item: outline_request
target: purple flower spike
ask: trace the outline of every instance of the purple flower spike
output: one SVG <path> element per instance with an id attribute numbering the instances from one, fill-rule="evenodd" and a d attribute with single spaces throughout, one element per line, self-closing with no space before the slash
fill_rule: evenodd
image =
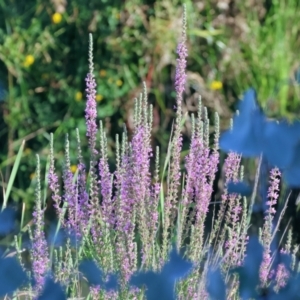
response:
<path id="1" fill-rule="evenodd" d="M 185 40 L 178 44 L 177 51 L 177 53 L 179 57 L 177 60 L 177 64 L 175 78 L 175 89 L 177 93 L 178 96 L 181 96 L 185 88 L 186 78 L 187 77 L 185 73 L 186 65 L 187 64 L 186 57 L 188 56 L 186 44 L 185 46 Z"/>
<path id="2" fill-rule="evenodd" d="M 97 114 L 96 101 L 96 83 L 93 72 L 93 57 L 92 50 L 93 46 L 92 35 L 90 35 L 89 64 L 90 62 L 89 68 L 89 72 L 86 78 L 86 84 L 87 100 L 85 112 L 87 114 L 85 115 L 86 121 L 87 131 L 87 135 L 89 138 L 89 144 L 92 154 L 93 155 L 97 154 L 97 150 L 95 149 L 96 143 L 97 124 L 96 123 Z"/>
<path id="3" fill-rule="evenodd" d="M 186 79 L 187 77 L 185 72 L 187 63 L 186 58 L 188 55 L 188 53 L 186 45 L 186 10 L 184 6 L 184 8 L 183 21 L 181 41 L 178 45 L 177 50 L 178 57 L 177 62 L 175 77 L 175 89 L 177 93 L 177 107 L 181 107 L 181 103 L 182 94 L 185 88 Z"/>
<path id="4" fill-rule="evenodd" d="M 41 197 L 40 172 L 40 162 L 38 154 L 37 156 L 37 170 L 36 172 L 37 176 L 36 199 L 36 203 L 35 208 L 33 214 L 33 218 L 35 226 L 33 238 L 32 253 L 32 266 L 34 277 L 36 281 L 35 289 L 38 294 L 41 291 L 44 285 L 45 281 L 45 277 L 49 267 L 48 247 L 43 229 L 44 223 L 43 219 L 44 211 L 42 208 Z"/>

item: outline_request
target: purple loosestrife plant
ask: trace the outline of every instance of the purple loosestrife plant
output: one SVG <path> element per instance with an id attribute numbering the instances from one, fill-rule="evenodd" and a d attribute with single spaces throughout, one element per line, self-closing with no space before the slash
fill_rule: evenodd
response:
<path id="1" fill-rule="evenodd" d="M 124 138 L 121 160 L 115 173 L 117 194 L 116 205 L 116 221 L 118 232 L 118 247 L 119 259 L 122 263 L 121 268 L 125 281 L 129 280 L 131 274 L 129 270 L 135 270 L 137 251 L 136 253 L 135 230 L 139 233 L 141 244 L 142 265 L 147 268 L 153 264 L 153 242 L 155 241 L 158 222 L 157 208 L 158 202 L 159 186 L 157 181 L 152 185 L 151 181 L 150 164 L 150 160 L 152 156 L 152 150 L 150 145 L 150 141 L 152 125 L 152 110 L 147 103 L 147 92 L 145 84 L 144 91 L 140 96 L 139 100 L 136 99 L 134 124 L 135 126 L 132 140 L 128 144 Z"/>
<path id="2" fill-rule="evenodd" d="M 125 282 L 129 281 L 130 277 L 136 269 L 136 245 L 134 239 L 135 225 L 136 215 L 135 202 L 136 200 L 133 195 L 131 186 L 133 178 L 133 171 L 131 167 L 131 163 L 129 149 L 126 155 L 125 153 L 122 158 L 121 167 L 118 174 L 121 183 L 119 193 L 117 217 L 117 248 L 116 250 L 118 254 L 121 271 L 121 273 Z"/>
<path id="3" fill-rule="evenodd" d="M 48 248 L 44 232 L 44 220 L 43 222 L 44 214 L 44 210 L 42 207 L 41 197 L 40 174 L 40 162 L 38 154 L 37 157 L 37 163 L 36 178 L 37 182 L 36 193 L 36 201 L 33 216 L 35 227 L 33 238 L 32 243 L 33 241 L 32 250 L 32 267 L 33 273 L 36 283 L 35 290 L 37 294 L 40 293 L 43 287 L 47 273 L 49 269 L 49 262 L 50 264 L 48 253 Z"/>
<path id="4" fill-rule="evenodd" d="M 246 237 L 241 235 L 241 225 L 242 209 L 241 196 L 236 193 L 228 193 L 226 188 L 222 200 L 225 201 L 227 206 L 227 211 L 225 217 L 225 222 L 226 226 L 224 229 L 227 229 L 228 237 L 225 243 L 225 247 L 228 253 L 226 261 L 226 267 L 228 268 L 241 265 L 240 254 L 240 249 L 239 247 L 241 239 L 245 242 Z M 236 183 L 240 180 L 239 175 L 241 156 L 234 152 L 230 152 L 226 160 L 224 165 L 225 177 L 225 186 L 227 189 L 228 182 L 232 182 Z M 221 237 L 225 237 L 225 230 L 221 233 Z M 221 203 L 224 205 L 225 203 Z"/>
<path id="5" fill-rule="evenodd" d="M 51 132 L 50 137 L 50 167 L 48 175 L 48 179 L 49 187 L 52 193 L 52 199 L 54 203 L 54 207 L 56 210 L 58 217 L 59 221 L 63 224 L 64 224 L 64 216 L 63 211 L 61 207 L 61 196 L 59 195 L 60 191 L 59 188 L 58 177 L 55 171 L 54 151 L 53 146 L 53 135 Z"/>
<path id="6" fill-rule="evenodd" d="M 215 165 L 216 161 L 211 158 L 210 150 L 208 146 L 200 136 L 201 135 L 196 135 L 192 142 L 190 154 L 194 159 L 187 158 L 187 172 L 190 176 L 191 181 L 190 192 L 191 194 L 191 187 L 193 192 L 190 199 L 190 203 L 195 202 L 195 208 L 194 213 L 195 217 L 194 222 L 190 248 L 191 252 L 191 257 L 193 261 L 199 260 L 202 252 L 204 232 L 204 223 L 213 191 L 212 185 L 213 183 L 211 176 L 216 170 L 217 165 Z"/>
<path id="7" fill-rule="evenodd" d="M 247 199 L 237 192 L 231 192 L 229 186 L 230 182 L 237 183 L 243 180 L 243 169 L 241 165 L 241 154 L 230 152 L 224 162 L 224 189 L 220 196 L 219 209 L 212 221 L 212 230 L 208 233 L 205 224 L 212 202 L 213 184 L 219 161 L 219 117 L 215 115 L 214 143 L 210 145 L 210 122 L 207 109 L 199 104 L 197 120 L 192 114 L 192 131 L 189 153 L 185 159 L 185 176 L 180 190 L 181 179 L 180 158 L 182 147 L 181 127 L 183 123 L 182 104 L 186 80 L 186 12 L 184 8 L 182 35 L 177 50 L 178 57 L 175 78 L 176 104 L 176 116 L 166 163 L 167 168 L 166 196 L 159 174 L 159 148 L 152 150 L 151 144 L 152 118 L 152 106 L 148 104 L 146 84 L 135 104 L 133 132 L 128 134 L 125 128 L 121 141 L 116 136 L 116 172 L 110 171 L 106 133 L 102 123 L 97 127 L 96 82 L 93 72 L 92 36 L 90 34 L 89 63 L 89 72 L 86 78 L 87 99 L 85 113 L 88 144 L 90 152 L 90 165 L 86 179 L 87 169 L 82 156 L 79 134 L 77 129 L 78 155 L 78 167 L 75 175 L 70 171 L 69 142 L 67 137 L 65 151 L 65 165 L 63 171 L 63 196 L 59 196 L 60 190 L 54 164 L 53 139 L 51 134 L 50 151 L 49 187 L 58 216 L 59 224 L 81 238 L 82 243 L 74 245 L 69 238 L 63 247 L 51 246 L 50 259 L 43 229 L 43 213 L 40 191 L 40 163 L 38 158 L 37 175 L 36 204 L 33 213 L 35 228 L 32 238 L 32 271 L 36 281 L 35 296 L 42 290 L 51 262 L 54 268 L 53 279 L 61 284 L 73 298 L 110 299 L 142 299 L 146 293 L 142 288 L 133 287 L 131 279 L 147 274 L 159 279 L 161 274 L 169 274 L 152 287 L 160 292 L 159 284 L 173 288 L 169 292 L 173 293 L 174 284 L 179 299 L 234 299 L 244 297 L 240 290 L 248 276 L 242 267 L 250 269 L 245 249 L 248 242 L 248 230 L 252 204 L 248 207 Z M 292 256 L 290 270 L 284 263 L 272 266 L 274 254 L 271 250 L 271 242 L 274 236 L 273 222 L 279 187 L 279 170 L 275 167 L 271 173 L 270 187 L 268 193 L 268 209 L 263 228 L 261 242 L 264 248 L 263 262 L 256 263 L 256 270 L 249 270 L 250 278 L 257 282 L 255 288 L 273 285 L 273 291 L 280 292 L 289 285 L 289 280 L 296 268 L 295 255 L 299 248 L 291 246 L 291 232 L 283 252 Z M 177 241 L 177 251 L 183 250 L 185 256 L 195 264 L 188 277 L 182 277 L 175 264 L 164 265 L 168 258 L 169 249 Z M 80 268 L 83 259 L 95 259 L 94 265 L 103 271 L 103 278 L 88 278 Z M 110 273 L 118 273 L 118 290 L 106 290 Z M 155 170 L 151 173 L 151 160 L 155 153 Z M 88 295 L 84 294 L 82 286 L 89 282 Z M 166 270 L 158 276 L 151 271 Z M 101 145 L 97 151 L 97 133 Z M 154 283 L 150 280 L 148 286 Z"/>
<path id="8" fill-rule="evenodd" d="M 86 78 L 86 94 L 87 99 L 85 113 L 87 135 L 89 143 L 90 155 L 90 171 L 89 169 L 90 181 L 89 191 L 90 197 L 90 221 L 92 225 L 91 229 L 93 241 L 95 244 L 101 247 L 101 241 L 103 232 L 102 223 L 101 209 L 99 201 L 99 188 L 97 175 L 96 168 L 96 155 L 99 153 L 96 149 L 97 124 L 96 123 L 97 118 L 96 95 L 96 83 L 93 72 L 94 72 L 93 57 L 93 39 L 91 33 L 89 36 L 90 43 L 89 44 L 89 72 Z"/>
<path id="9" fill-rule="evenodd" d="M 88 209 L 89 211 L 88 195 L 86 189 L 86 169 L 82 159 L 79 134 L 77 129 L 78 155 L 78 171 L 76 182 L 70 168 L 69 145 L 68 135 L 66 136 L 65 153 L 65 165 L 63 171 L 63 180 L 64 190 L 63 199 L 65 204 L 61 208 L 62 199 L 59 193 L 58 177 L 55 173 L 53 150 L 53 134 L 51 134 L 50 153 L 50 167 L 48 175 L 49 187 L 52 193 L 52 199 L 54 203 L 54 207 L 56 211 L 61 225 L 66 228 L 70 234 L 74 234 L 78 237 L 81 237 L 86 232 L 88 224 Z M 67 219 L 65 219 L 65 213 L 67 209 Z"/>
<path id="10" fill-rule="evenodd" d="M 83 236 L 88 234 L 88 230 L 89 210 L 89 199 L 88 194 L 86 188 L 86 167 L 83 161 L 81 148 L 80 145 L 80 141 L 79 130 L 77 129 L 76 131 L 78 147 L 77 154 L 78 152 L 78 164 L 77 171 L 78 169 L 77 178 L 77 188 L 78 204 L 80 208 L 81 213 L 79 217 L 80 227 L 81 225 L 81 231 Z"/>
<path id="11" fill-rule="evenodd" d="M 186 82 L 186 59 L 187 55 L 186 38 L 186 8 L 184 5 L 184 10 L 182 28 L 182 33 L 181 40 L 178 46 L 177 51 L 178 56 L 175 77 L 176 103 L 176 115 L 174 127 L 174 131 L 171 142 L 171 150 L 169 147 L 170 155 L 168 181 L 167 180 L 168 188 L 164 206 L 163 231 L 163 238 L 162 251 L 163 259 L 165 260 L 170 247 L 169 242 L 169 235 L 173 228 L 172 222 L 174 218 L 176 207 L 178 200 L 178 188 L 180 184 L 181 173 L 180 168 L 180 155 L 182 147 L 182 135 L 181 131 L 182 121 L 182 108 L 183 94 Z"/>
<path id="12" fill-rule="evenodd" d="M 100 187 L 100 191 L 102 198 L 101 207 L 102 211 L 103 221 L 110 226 L 113 227 L 115 223 L 115 218 L 113 212 L 114 208 L 114 204 L 112 201 L 113 176 L 110 172 L 109 169 L 107 153 L 107 140 L 105 132 L 103 130 L 103 125 L 100 121 L 100 151 L 101 155 L 98 166 L 99 168 L 99 176 L 100 178 L 99 183 Z"/>
<path id="13" fill-rule="evenodd" d="M 97 117 L 97 113 L 96 90 L 96 83 L 95 78 L 93 72 L 94 72 L 93 59 L 93 41 L 91 33 L 89 36 L 90 40 L 89 49 L 89 72 L 86 78 L 86 94 L 87 100 L 85 112 L 86 124 L 87 132 L 86 134 L 89 139 L 89 147 L 91 151 L 92 159 L 98 152 L 96 149 L 96 144 L 97 126 L 96 121 Z"/>
<path id="14" fill-rule="evenodd" d="M 132 166 L 134 174 L 133 173 L 132 184 L 133 194 L 136 199 L 137 219 L 138 230 L 141 237 L 142 256 L 142 265 L 147 261 L 146 265 L 150 265 L 152 260 L 150 256 L 152 242 L 150 239 L 150 231 L 156 232 L 156 222 L 152 220 L 152 213 L 151 209 L 157 211 L 157 203 L 151 196 L 151 189 L 152 183 L 151 183 L 150 160 L 153 156 L 152 149 L 150 144 L 151 140 L 152 120 L 152 106 L 148 107 L 147 94 L 147 90 L 144 82 L 144 90 L 136 106 L 138 110 L 136 113 L 135 124 L 135 130 L 131 145 L 132 147 Z M 148 227 L 151 223 L 152 227 Z"/>
<path id="15" fill-rule="evenodd" d="M 127 141 L 127 135 L 123 133 L 122 145 L 120 150 L 118 135 L 116 139 L 116 146 L 117 168 L 114 174 L 114 179 L 115 193 L 112 199 L 113 199 L 114 214 L 113 219 L 115 224 L 114 227 L 115 242 L 114 246 L 114 250 L 116 254 L 117 263 L 118 267 L 121 272 L 123 285 L 127 283 L 135 269 L 136 261 L 136 246 L 134 240 L 135 218 L 135 213 L 134 204 L 135 200 L 131 192 L 131 178 L 132 176 L 131 161 L 129 150 L 129 145 Z"/>
<path id="16" fill-rule="evenodd" d="M 224 190 L 221 197 L 221 204 L 217 216 L 214 226 L 210 235 L 210 240 L 209 244 L 211 245 L 214 239 L 214 248 L 216 244 L 222 245 L 225 241 L 226 229 L 225 231 L 224 225 L 221 229 L 221 225 L 225 222 L 230 225 L 230 209 L 228 209 L 230 196 L 227 189 L 229 182 L 235 182 L 235 183 L 239 181 L 239 171 L 240 167 L 241 155 L 230 151 L 224 163 Z M 231 199 L 233 199 L 231 206 L 234 206 L 234 199 L 239 196 L 235 193 Z M 224 216 L 226 216 L 226 210 L 227 212 L 227 217 L 225 220 Z"/>
<path id="17" fill-rule="evenodd" d="M 275 279 L 276 284 L 274 288 L 274 290 L 278 292 L 281 289 L 285 287 L 290 276 L 290 272 L 288 271 L 286 266 L 285 265 L 281 263 L 282 264 L 278 264 L 276 272 Z"/>
<path id="18" fill-rule="evenodd" d="M 192 170 L 195 164 L 195 153 L 191 150 L 188 156 L 187 154 L 186 161 L 186 165 L 185 165 L 187 172 L 185 179 L 186 179 L 185 186 L 182 193 L 182 199 L 181 204 L 182 208 L 181 213 L 181 219 L 179 223 L 178 231 L 177 244 L 177 248 L 180 249 L 185 239 L 188 235 L 188 233 L 183 231 L 185 228 L 189 228 L 191 223 L 191 217 L 188 224 L 186 224 L 188 216 L 188 211 L 194 196 L 194 192 L 193 185 L 194 179 Z M 190 149 L 195 138 L 195 124 L 194 115 L 192 115 L 192 131 L 191 142 Z M 201 107 L 201 99 L 199 99 L 199 104 Z"/>
<path id="19" fill-rule="evenodd" d="M 81 199 L 85 204 L 85 213 L 88 209 L 88 223 L 86 227 L 90 229 L 91 237 L 90 246 L 94 252 L 97 260 L 105 272 L 111 272 L 115 267 L 114 256 L 116 251 L 113 247 L 113 241 L 115 241 L 115 233 L 113 232 L 115 220 L 113 213 L 114 209 L 114 204 L 112 200 L 112 176 L 109 171 L 107 156 L 107 146 L 106 137 L 102 127 L 100 129 L 100 157 L 97 163 L 97 156 L 99 153 L 96 149 L 96 143 L 98 130 L 96 122 L 97 116 L 96 87 L 96 83 L 94 75 L 93 56 L 93 40 L 90 33 L 89 58 L 89 72 L 86 79 L 86 87 L 87 99 L 85 113 L 86 124 L 88 141 L 89 141 L 90 157 L 89 184 L 89 201 L 83 198 Z M 88 234 L 89 232 L 86 228 L 85 232 Z"/>
<path id="20" fill-rule="evenodd" d="M 212 151 L 209 147 L 209 122 L 206 109 L 204 109 L 204 120 L 200 120 L 202 113 L 201 104 L 200 100 L 198 113 L 199 117 L 197 121 L 197 126 L 195 126 L 195 122 L 193 117 L 192 135 L 191 139 L 190 152 L 186 158 L 186 184 L 183 190 L 181 205 L 182 205 L 180 226 L 178 232 L 178 246 L 187 236 L 187 231 L 183 232 L 182 228 L 184 227 L 188 230 L 192 228 L 190 247 L 190 258 L 194 261 L 199 261 L 201 255 L 205 253 L 203 251 L 204 225 L 213 190 L 213 183 L 219 160 L 218 148 L 218 144 L 216 141 Z M 218 123 L 218 118 L 216 118 L 215 140 L 217 139 L 219 134 Z M 189 210 L 193 207 L 192 211 Z"/>
<path id="21" fill-rule="evenodd" d="M 247 243 L 248 237 L 243 230 L 243 226 L 245 226 L 246 216 L 247 211 L 246 207 L 242 207 L 240 196 L 236 194 L 229 194 L 229 211 L 231 212 L 228 216 L 227 224 L 226 224 L 228 235 L 227 239 L 225 243 L 226 253 L 226 258 L 224 261 L 224 269 L 228 269 L 241 266 L 244 258 L 245 247 Z"/>
<path id="22" fill-rule="evenodd" d="M 64 193 L 63 198 L 67 204 L 68 212 L 67 227 L 70 234 L 74 234 L 78 237 L 81 237 L 80 226 L 81 224 L 80 207 L 78 203 L 78 190 L 73 180 L 73 174 L 70 169 L 71 167 L 69 153 L 69 144 L 68 135 L 66 136 L 65 151 L 65 164 L 63 172 Z"/>
<path id="23" fill-rule="evenodd" d="M 276 212 L 274 206 L 277 202 L 279 196 L 278 191 L 279 193 L 279 188 L 280 178 L 281 174 L 278 168 L 273 168 L 270 173 L 270 186 L 268 190 L 268 199 L 267 203 L 268 207 L 267 214 L 265 217 L 265 222 L 262 231 L 262 243 L 264 247 L 263 259 L 262 263 L 260 267 L 260 277 L 261 283 L 264 288 L 268 283 L 272 276 L 271 268 L 272 268 L 271 246 L 273 230 L 273 222 L 274 216 Z"/>
<path id="24" fill-rule="evenodd" d="M 154 183 L 152 184 L 151 191 L 150 201 L 148 207 L 147 206 L 148 223 L 147 223 L 149 230 L 149 240 L 152 245 L 152 250 L 154 255 L 159 252 L 155 246 L 156 246 L 156 237 L 158 229 L 159 224 L 158 213 L 158 209 L 159 197 L 161 189 L 161 185 L 159 179 L 159 147 L 156 147 L 156 151 L 155 156 L 156 156 L 155 163 L 155 168 Z M 152 262 L 153 264 L 153 259 Z"/>

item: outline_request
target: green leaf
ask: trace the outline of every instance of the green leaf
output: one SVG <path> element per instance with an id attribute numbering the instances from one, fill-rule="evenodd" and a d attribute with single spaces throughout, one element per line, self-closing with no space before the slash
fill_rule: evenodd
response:
<path id="1" fill-rule="evenodd" d="M 8 182 L 6 191 L 4 191 L 4 199 L 2 207 L 2 211 L 6 208 L 8 199 L 14 182 L 20 163 L 24 148 L 25 144 L 25 139 L 22 143 L 17 155 L 16 158 L 10 177 Z"/>

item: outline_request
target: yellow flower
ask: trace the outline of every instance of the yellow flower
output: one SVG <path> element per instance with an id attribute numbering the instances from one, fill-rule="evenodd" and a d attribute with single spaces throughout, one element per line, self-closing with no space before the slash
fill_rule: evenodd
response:
<path id="1" fill-rule="evenodd" d="M 71 165 L 70 168 L 71 172 L 74 174 L 77 170 L 77 165 Z"/>
<path id="2" fill-rule="evenodd" d="M 29 177 L 30 177 L 30 180 L 33 180 L 35 177 L 35 173 L 31 173 Z"/>
<path id="3" fill-rule="evenodd" d="M 49 75 L 50 74 L 44 73 L 41 75 L 42 79 L 46 80 L 49 79 Z"/>
<path id="4" fill-rule="evenodd" d="M 25 155 L 29 155 L 31 153 L 31 149 L 29 148 L 25 148 L 24 153 Z"/>
<path id="5" fill-rule="evenodd" d="M 210 89 L 215 90 L 217 90 L 222 89 L 223 85 L 221 81 L 212 81 L 210 84 Z"/>
<path id="6" fill-rule="evenodd" d="M 82 96 L 83 96 L 81 92 L 79 90 L 77 93 L 76 91 L 75 98 L 77 102 L 78 100 L 78 102 L 82 100 Z"/>
<path id="7" fill-rule="evenodd" d="M 107 73 L 106 70 L 102 69 L 102 71 L 101 69 L 99 73 L 100 77 L 105 77 Z"/>
<path id="8" fill-rule="evenodd" d="M 100 94 L 97 94 L 96 97 L 96 101 L 101 102 L 102 101 L 104 97 Z"/>
<path id="9" fill-rule="evenodd" d="M 56 14 L 55 12 L 52 16 L 52 21 L 55 25 L 56 24 L 60 23 L 62 19 L 62 15 L 61 14 L 56 12 Z"/>
<path id="10" fill-rule="evenodd" d="M 116 85 L 120 87 L 121 85 L 122 87 L 123 81 L 119 79 L 116 81 Z"/>
<path id="11" fill-rule="evenodd" d="M 33 56 L 34 55 L 27 55 L 25 58 L 25 60 L 23 64 L 25 67 L 28 67 L 33 64 L 35 60 Z"/>

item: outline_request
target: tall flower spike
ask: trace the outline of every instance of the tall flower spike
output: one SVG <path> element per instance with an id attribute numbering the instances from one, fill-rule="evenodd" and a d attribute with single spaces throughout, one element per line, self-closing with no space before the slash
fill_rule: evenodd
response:
<path id="1" fill-rule="evenodd" d="M 98 165 L 100 181 L 99 181 L 102 198 L 102 204 L 101 202 L 102 210 L 102 214 L 105 222 L 113 226 L 114 224 L 113 210 L 112 193 L 112 187 L 113 189 L 112 180 L 112 175 L 109 170 L 109 167 L 107 153 L 107 140 L 106 135 L 104 131 L 102 122 L 100 122 L 100 148 L 101 156 Z"/>
<path id="2" fill-rule="evenodd" d="M 37 164 L 36 177 L 37 181 L 36 192 L 36 203 L 35 208 L 33 213 L 33 217 L 35 226 L 35 229 L 33 237 L 32 256 L 32 264 L 33 272 L 36 282 L 36 292 L 39 293 L 42 289 L 44 284 L 46 273 L 48 270 L 49 264 L 48 249 L 43 228 L 44 224 L 43 217 L 44 212 L 42 208 L 41 194 L 40 175 L 40 162 L 38 154 L 37 157 Z"/>
<path id="3" fill-rule="evenodd" d="M 182 94 L 185 88 L 186 79 L 186 75 L 185 71 L 187 62 L 186 57 L 188 56 L 186 44 L 186 6 L 184 5 L 183 17 L 182 32 L 181 41 L 178 45 L 177 49 L 177 53 L 179 57 L 177 60 L 177 64 L 175 76 L 175 88 L 177 95 L 177 108 L 178 110 L 181 106 Z"/>
<path id="4" fill-rule="evenodd" d="M 89 36 L 89 72 L 86 78 L 86 86 L 87 100 L 85 112 L 86 113 L 85 118 L 86 118 L 87 134 L 86 134 L 89 138 L 89 144 L 92 156 L 98 153 L 96 149 L 95 150 L 96 144 L 96 139 L 97 127 L 96 120 L 97 116 L 96 99 L 96 83 L 93 72 L 94 71 L 93 60 L 93 41 L 91 33 Z"/>
<path id="5" fill-rule="evenodd" d="M 186 79 L 185 69 L 186 65 L 187 49 L 185 45 L 186 39 L 186 7 L 184 6 L 182 30 L 182 34 L 181 41 L 178 46 L 177 51 L 179 57 L 177 60 L 177 64 L 175 78 L 176 102 L 177 106 L 176 117 L 174 127 L 174 132 L 170 146 L 171 156 L 169 164 L 168 190 L 164 208 L 163 231 L 162 256 L 164 260 L 166 259 L 169 251 L 169 233 L 170 229 L 173 225 L 172 219 L 174 219 L 176 212 L 176 207 L 178 200 L 178 188 L 180 184 L 181 173 L 180 168 L 180 155 L 182 147 L 182 136 L 181 132 L 182 120 L 182 94 L 184 90 Z"/>
<path id="6" fill-rule="evenodd" d="M 61 198 L 59 190 L 58 176 L 55 172 L 55 166 L 53 144 L 53 133 L 51 133 L 50 136 L 50 166 L 49 170 L 48 179 L 49 187 L 52 193 L 52 199 L 54 203 L 54 207 L 55 207 L 58 217 L 61 223 L 63 224 L 64 220 L 64 216 L 61 207 L 60 208 L 61 202 Z"/>
<path id="7" fill-rule="evenodd" d="M 80 237 L 80 228 L 79 221 L 80 215 L 79 210 L 80 212 L 80 207 L 78 204 L 78 192 L 76 191 L 76 187 L 73 181 L 73 175 L 70 168 L 70 163 L 69 142 L 68 135 L 66 135 L 65 148 L 65 164 L 63 172 L 64 191 L 64 195 L 63 197 L 64 201 L 68 204 L 68 219 L 67 223 L 69 231 L 73 233 Z"/>
<path id="8" fill-rule="evenodd" d="M 277 167 L 276 167 L 271 170 L 270 175 L 270 186 L 268 190 L 268 196 L 269 200 L 266 203 L 268 207 L 267 213 L 264 224 L 262 230 L 262 241 L 264 248 L 263 260 L 260 267 L 259 274 L 262 286 L 266 286 L 268 283 L 269 277 L 271 270 L 272 259 L 271 254 L 271 249 L 273 226 L 273 222 L 274 216 L 276 212 L 274 206 L 277 202 L 279 195 L 278 193 L 281 173 Z"/>
<path id="9" fill-rule="evenodd" d="M 89 210 L 88 195 L 86 188 L 86 167 L 83 161 L 82 153 L 80 145 L 80 140 L 79 131 L 77 127 L 76 132 L 78 148 L 77 152 L 78 154 L 78 173 L 77 177 L 78 195 L 78 203 L 81 209 L 81 213 L 82 219 L 80 220 L 83 233 L 87 233 L 88 221 L 88 214 Z"/>

